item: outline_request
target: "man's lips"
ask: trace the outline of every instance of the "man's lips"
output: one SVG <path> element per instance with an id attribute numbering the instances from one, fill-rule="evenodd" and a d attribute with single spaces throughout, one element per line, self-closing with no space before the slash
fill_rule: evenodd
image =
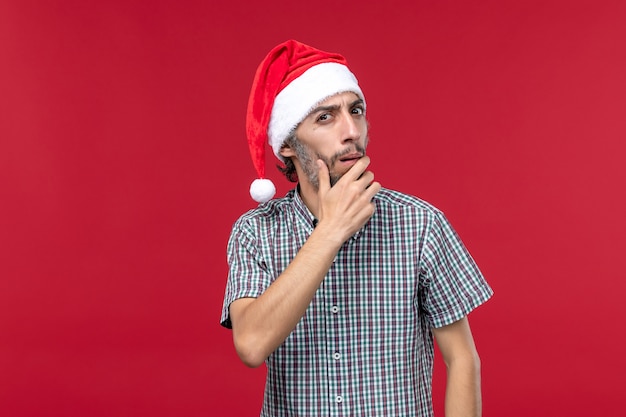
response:
<path id="1" fill-rule="evenodd" d="M 344 162 L 348 162 L 362 158 L 363 155 L 360 153 L 352 153 L 339 158 L 339 161 Z"/>

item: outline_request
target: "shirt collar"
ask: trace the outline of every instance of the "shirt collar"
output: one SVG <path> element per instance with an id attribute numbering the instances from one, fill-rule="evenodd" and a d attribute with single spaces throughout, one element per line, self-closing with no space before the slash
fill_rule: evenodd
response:
<path id="1" fill-rule="evenodd" d="M 311 232 L 317 223 L 317 220 L 309 210 L 302 199 L 300 195 L 299 188 L 299 184 L 293 191 L 293 204 L 295 217 L 295 221 L 299 222 L 304 226 Z"/>

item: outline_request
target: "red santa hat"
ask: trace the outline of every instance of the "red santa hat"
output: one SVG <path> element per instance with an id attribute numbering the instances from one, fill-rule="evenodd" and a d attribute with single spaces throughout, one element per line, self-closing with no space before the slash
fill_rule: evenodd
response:
<path id="1" fill-rule="evenodd" d="M 276 192 L 273 182 L 265 177 L 265 153 L 266 141 L 271 146 L 275 155 L 282 160 L 279 152 L 285 140 L 319 103 L 336 94 L 351 91 L 364 100 L 364 96 L 356 78 L 348 68 L 346 59 L 339 54 L 322 51 L 293 40 L 289 40 L 273 48 L 259 66 L 255 75 L 248 103 L 246 123 L 246 131 L 251 157 L 258 176 L 249 189 L 253 199 L 260 203 L 270 200 Z"/>

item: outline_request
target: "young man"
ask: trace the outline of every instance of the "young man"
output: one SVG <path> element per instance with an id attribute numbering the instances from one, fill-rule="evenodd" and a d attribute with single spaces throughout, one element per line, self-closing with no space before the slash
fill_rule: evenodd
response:
<path id="1" fill-rule="evenodd" d="M 262 204 L 242 216 L 234 225 L 228 248 L 229 273 L 221 324 L 232 329 L 235 347 L 244 364 L 255 368 L 265 362 L 268 370 L 262 416 L 432 416 L 431 385 L 434 347 L 433 334 L 447 367 L 446 417 L 481 415 L 480 364 L 466 315 L 493 294 L 470 255 L 440 210 L 417 198 L 381 187 L 368 167 L 370 159 L 365 153 L 368 140 L 365 97 L 341 55 L 324 52 L 292 40 L 276 46 L 261 63 L 256 74 L 248 106 L 247 131 L 252 158 L 260 178 L 251 185 L 251 195 Z M 286 164 L 286 177 L 298 180 L 298 186 L 284 197 L 272 200 L 275 188 L 264 176 L 264 148 L 268 141 L 277 157 Z"/>

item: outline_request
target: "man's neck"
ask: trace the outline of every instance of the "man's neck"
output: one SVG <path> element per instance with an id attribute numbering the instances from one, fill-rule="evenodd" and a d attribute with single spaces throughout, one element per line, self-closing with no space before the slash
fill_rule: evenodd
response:
<path id="1" fill-rule="evenodd" d="M 307 182 L 298 182 L 297 192 L 299 192 L 300 197 L 305 205 L 311 213 L 316 219 L 319 219 L 319 209 L 318 190 L 314 186 Z"/>

